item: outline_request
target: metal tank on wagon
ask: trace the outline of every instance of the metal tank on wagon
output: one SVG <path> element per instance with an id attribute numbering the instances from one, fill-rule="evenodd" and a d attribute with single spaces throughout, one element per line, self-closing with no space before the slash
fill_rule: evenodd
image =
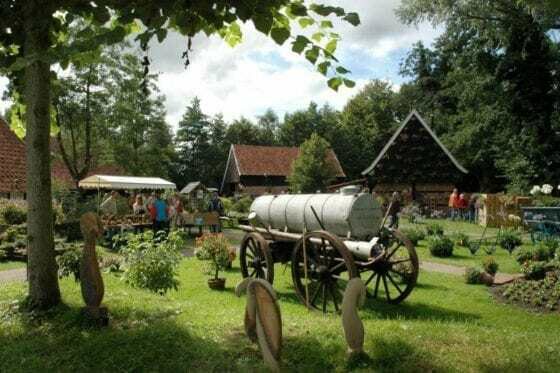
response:
<path id="1" fill-rule="evenodd" d="M 256 198 L 251 205 L 249 217 L 250 225 L 240 226 L 246 232 L 240 247 L 240 264 L 243 277 L 258 277 L 274 283 L 274 263 L 290 263 L 295 290 L 298 297 L 307 307 L 320 309 L 324 312 L 338 311 L 346 281 L 355 277 L 362 277 L 371 296 L 384 298 L 390 303 L 399 303 L 407 297 L 416 285 L 419 264 L 415 249 L 411 242 L 398 231 L 383 227 L 384 219 L 381 208 L 369 193 L 360 193 L 358 188 L 350 186 L 341 189 L 339 193 L 321 194 L 293 194 L 267 195 Z"/>

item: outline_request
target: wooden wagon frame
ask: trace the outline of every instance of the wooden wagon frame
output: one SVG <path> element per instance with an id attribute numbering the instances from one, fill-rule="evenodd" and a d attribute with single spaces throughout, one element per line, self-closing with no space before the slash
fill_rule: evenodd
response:
<path id="1" fill-rule="evenodd" d="M 338 312 L 346 282 L 351 278 L 360 277 L 364 280 L 369 296 L 384 298 L 391 304 L 398 304 L 408 296 L 416 285 L 419 271 L 419 263 L 414 245 L 401 233 L 397 230 L 382 228 L 376 237 L 369 242 L 357 241 L 339 237 L 324 230 L 307 232 L 300 234 L 252 225 L 241 225 L 240 228 L 246 232 L 240 247 L 240 264 L 243 277 L 253 277 L 265 279 L 272 284 L 274 280 L 274 263 L 290 264 L 295 292 L 300 301 L 309 308 L 322 310 L 324 312 Z"/>

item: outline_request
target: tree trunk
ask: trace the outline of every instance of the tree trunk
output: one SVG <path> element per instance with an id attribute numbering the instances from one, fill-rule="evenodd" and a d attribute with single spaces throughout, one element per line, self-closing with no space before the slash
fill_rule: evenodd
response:
<path id="1" fill-rule="evenodd" d="M 60 296 L 54 250 L 52 196 L 51 195 L 50 140 L 50 63 L 44 60 L 50 44 L 49 38 L 52 15 L 48 1 L 28 0 L 24 6 L 24 20 L 26 36 L 24 47 L 24 54 L 29 63 L 25 69 L 24 84 L 24 98 L 26 106 L 26 153 L 28 216 L 27 221 L 29 300 L 30 307 L 44 309 L 60 304 Z"/>

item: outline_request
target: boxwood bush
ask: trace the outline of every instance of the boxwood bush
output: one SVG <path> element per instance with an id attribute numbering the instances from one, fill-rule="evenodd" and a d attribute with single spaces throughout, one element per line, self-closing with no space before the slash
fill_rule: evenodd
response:
<path id="1" fill-rule="evenodd" d="M 495 259 L 493 257 L 489 256 L 490 257 L 486 257 L 483 261 L 483 267 L 485 271 L 489 274 L 493 276 L 498 272 L 499 266 Z"/>
<path id="2" fill-rule="evenodd" d="M 499 235 L 498 240 L 499 246 L 506 250 L 511 254 L 516 248 L 522 244 L 522 240 L 520 235 L 516 232 L 509 230 L 505 230 Z"/>
<path id="3" fill-rule="evenodd" d="M 483 271 L 479 268 L 475 267 L 470 267 L 465 270 L 465 282 L 468 284 L 480 284 L 480 279 L 482 272 Z"/>
<path id="4" fill-rule="evenodd" d="M 403 229 L 402 232 L 415 246 L 419 243 L 418 242 L 424 239 L 426 235 L 425 234 L 422 230 L 413 228 L 409 228 L 411 229 Z"/>
<path id="5" fill-rule="evenodd" d="M 427 245 L 430 252 L 433 256 L 440 257 L 451 257 L 453 254 L 454 245 L 453 241 L 449 238 L 445 236 L 439 235 L 433 235 L 427 238 Z"/>
<path id="6" fill-rule="evenodd" d="M 431 223 L 426 226 L 426 234 L 430 236 L 431 235 L 438 235 L 443 236 L 444 234 L 444 227 L 437 223 Z"/>

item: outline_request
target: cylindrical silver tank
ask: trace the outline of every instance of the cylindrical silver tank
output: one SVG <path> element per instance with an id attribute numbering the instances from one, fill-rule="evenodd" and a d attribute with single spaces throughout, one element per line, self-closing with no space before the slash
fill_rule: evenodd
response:
<path id="1" fill-rule="evenodd" d="M 265 227 L 296 233 L 302 233 L 304 226 L 309 231 L 322 229 L 312 211 L 311 206 L 313 207 L 327 231 L 339 236 L 360 240 L 368 240 L 377 234 L 382 217 L 381 209 L 370 193 L 359 193 L 359 189 L 355 187 L 345 187 L 339 193 L 327 194 L 299 194 L 267 195 L 256 198 L 253 202 L 250 210 L 255 213 L 259 222 Z"/>

